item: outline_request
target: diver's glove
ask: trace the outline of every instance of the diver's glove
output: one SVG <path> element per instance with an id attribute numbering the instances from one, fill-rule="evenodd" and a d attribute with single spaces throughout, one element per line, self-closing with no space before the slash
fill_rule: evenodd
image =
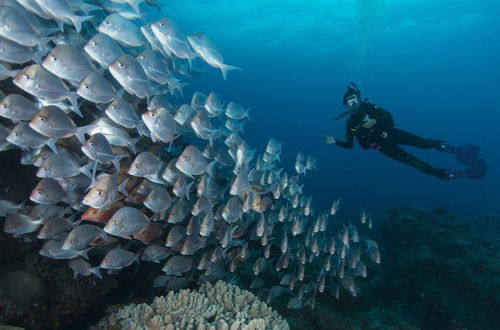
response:
<path id="1" fill-rule="evenodd" d="M 328 144 L 336 144 L 336 139 L 329 135 L 326 135 L 325 138 L 325 142 Z"/>
<path id="2" fill-rule="evenodd" d="M 376 123 L 377 125 L 377 120 L 373 118 L 370 118 L 367 114 L 366 117 L 363 119 L 364 123 L 362 126 L 364 128 L 368 129 L 372 128 Z"/>

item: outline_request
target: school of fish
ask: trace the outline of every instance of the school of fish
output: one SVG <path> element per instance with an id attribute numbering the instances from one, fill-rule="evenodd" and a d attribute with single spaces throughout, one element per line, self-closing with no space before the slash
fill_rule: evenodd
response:
<path id="1" fill-rule="evenodd" d="M 225 81 L 229 71 L 242 69 L 227 64 L 213 40 L 203 32 L 186 36 L 172 19 L 165 17 L 152 22 L 143 22 L 145 11 L 161 10 L 161 6 L 154 0 L 0 0 L 0 80 L 9 79 L 19 92 L 0 96 L 0 151 L 18 148 L 22 150 L 21 164 L 36 166 L 39 181 L 26 202 L 18 204 L 5 200 L 0 201 L 0 216 L 4 218 L 4 231 L 18 237 L 36 238 L 45 241 L 39 254 L 52 259 L 65 259 L 76 275 L 102 277 L 103 269 L 111 274 L 124 270 L 134 263 L 157 263 L 164 275 L 156 277 L 154 285 L 177 291 L 193 281 L 198 283 L 226 278 L 248 264 L 255 276 L 249 288 L 259 290 L 259 296 L 268 302 L 281 295 L 292 294 L 287 306 L 291 309 L 314 308 L 316 294 L 327 291 L 339 298 L 341 288 L 353 295 L 359 294 L 354 278 L 367 276 L 366 259 L 380 264 L 380 253 L 376 241 L 366 238 L 373 221 L 364 208 L 356 224 L 339 219 L 339 200 L 335 200 L 330 210 L 322 212 L 314 208 L 311 196 L 303 195 L 300 179 L 316 167 L 316 158 L 298 153 L 294 166 L 296 173 L 289 175 L 279 166 L 282 144 L 271 138 L 260 155 L 243 138 L 243 127 L 250 111 L 233 101 L 221 100 L 216 92 L 194 92 L 190 104 L 173 105 L 187 83 L 180 80 L 204 73 L 200 62 L 220 70 Z"/>

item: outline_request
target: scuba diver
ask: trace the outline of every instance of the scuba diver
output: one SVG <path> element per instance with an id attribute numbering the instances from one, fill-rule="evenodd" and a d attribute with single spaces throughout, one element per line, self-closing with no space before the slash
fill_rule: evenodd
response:
<path id="1" fill-rule="evenodd" d="M 335 121 L 349 114 L 346 126 L 346 141 L 340 141 L 327 134 L 325 143 L 334 144 L 347 149 L 351 149 L 355 139 L 363 149 L 376 149 L 386 156 L 414 167 L 420 171 L 443 180 L 455 179 L 465 177 L 473 179 L 483 177 L 487 170 L 487 164 L 485 160 L 479 158 L 479 147 L 472 145 L 466 145 L 458 147 L 454 147 L 442 140 L 426 139 L 406 131 L 396 128 L 391 114 L 380 107 L 366 100 L 362 100 L 360 91 L 354 83 L 350 83 L 343 98 L 343 105 L 349 110 L 335 117 Z M 442 152 L 453 154 L 466 166 L 464 170 L 457 170 L 436 168 L 419 159 L 402 149 L 399 145 L 406 145 L 426 149 L 435 149 Z"/>

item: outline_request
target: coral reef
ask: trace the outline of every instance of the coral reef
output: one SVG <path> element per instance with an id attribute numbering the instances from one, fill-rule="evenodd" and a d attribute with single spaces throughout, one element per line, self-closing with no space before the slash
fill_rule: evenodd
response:
<path id="1" fill-rule="evenodd" d="M 207 282 L 201 285 L 197 291 L 191 291 L 187 289 L 181 290 L 177 293 L 170 291 L 168 296 L 156 297 L 151 305 L 145 304 L 133 304 L 125 306 L 99 323 L 94 329 L 112 329 L 117 326 L 122 329 L 249 329 L 289 329 L 288 324 L 273 310 L 251 293 L 224 282 L 219 281 L 213 285 Z"/>
<path id="2" fill-rule="evenodd" d="M 24 271 L 20 271 L 11 271 L 0 279 L 0 290 L 4 293 L 6 297 L 12 300 L 13 302 L 24 305 L 29 305 L 39 301 L 44 297 L 46 291 L 43 282 L 34 274 Z"/>
<path id="3" fill-rule="evenodd" d="M 0 236 L 0 265 L 0 324 L 6 324 L 18 326 L 30 329 L 60 329 L 76 318 L 86 314 L 108 293 L 117 286 L 117 281 L 112 275 L 98 281 L 91 277 L 80 277 L 74 280 L 73 273 L 67 268 L 67 261 L 59 260 L 53 260 L 41 257 L 38 253 L 40 246 L 38 242 L 25 242 L 21 239 L 15 239 L 1 231 Z M 20 286 L 21 282 L 30 284 L 31 290 L 24 285 Z M 11 291 L 13 287 L 18 287 L 18 291 Z M 41 287 L 44 288 L 45 293 L 42 297 Z M 11 279 L 14 275 L 16 283 Z"/>

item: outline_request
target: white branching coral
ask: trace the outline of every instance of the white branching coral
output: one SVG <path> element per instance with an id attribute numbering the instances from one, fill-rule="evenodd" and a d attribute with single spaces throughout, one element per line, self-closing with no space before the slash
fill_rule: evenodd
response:
<path id="1" fill-rule="evenodd" d="M 287 322 L 268 306 L 251 293 L 236 286 L 220 281 L 213 285 L 207 282 L 202 284 L 198 291 L 193 291 L 186 289 L 175 293 L 171 291 L 168 295 L 155 298 L 152 304 L 127 305 L 111 315 L 97 326 L 98 330 L 118 326 L 122 329 L 146 329 L 151 330 L 196 329 L 200 330 L 273 329 L 289 329 Z"/>

